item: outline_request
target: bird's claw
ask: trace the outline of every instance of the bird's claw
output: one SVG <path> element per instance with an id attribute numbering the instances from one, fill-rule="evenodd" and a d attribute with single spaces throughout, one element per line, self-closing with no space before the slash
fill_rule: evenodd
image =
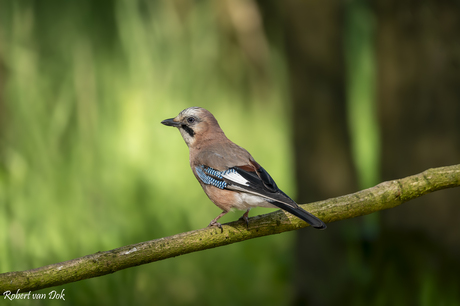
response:
<path id="1" fill-rule="evenodd" d="M 221 224 L 222 223 L 219 223 L 215 221 L 211 221 L 209 225 L 207 226 L 210 227 L 216 226 L 221 229 L 221 233 L 223 232 L 223 228 Z"/>
<path id="2" fill-rule="evenodd" d="M 239 218 L 239 222 L 240 220 L 245 222 L 246 224 L 247 229 L 249 229 L 249 219 L 247 215 L 245 214 Z"/>

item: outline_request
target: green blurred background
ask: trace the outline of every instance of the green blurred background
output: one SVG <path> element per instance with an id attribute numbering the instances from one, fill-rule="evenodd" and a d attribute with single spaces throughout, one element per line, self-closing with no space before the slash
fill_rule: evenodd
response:
<path id="1" fill-rule="evenodd" d="M 434 167 L 460 163 L 460 6 L 458 1 L 312 1 L 255 1 L 251 0 L 191 1 L 102 0 L 58 1 L 0 0 L 0 272 L 25 270 L 139 242 L 205 227 L 220 211 L 205 196 L 189 168 L 187 148 L 177 131 L 162 126 L 160 122 L 193 105 L 207 108 L 214 114 L 229 138 L 245 148 L 270 172 L 282 189 L 301 203 L 337 196 Z M 59 292 L 65 288 L 66 301 L 7 301 L 17 304 L 123 305 L 127 304 L 180 305 L 454 305 L 460 304 L 460 241 L 458 189 L 436 193 L 387 212 L 330 224 L 327 231 L 302 230 L 253 240 L 124 270 L 110 275 L 53 288 Z M 240 218 L 240 213 L 225 215 L 223 223 Z M 253 209 L 251 215 L 270 212 L 266 209 Z"/>

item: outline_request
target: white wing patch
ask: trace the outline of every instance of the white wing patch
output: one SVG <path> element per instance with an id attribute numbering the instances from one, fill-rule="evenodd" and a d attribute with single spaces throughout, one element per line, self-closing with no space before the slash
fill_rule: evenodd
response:
<path id="1" fill-rule="evenodd" d="M 224 171 L 221 175 L 222 175 L 222 177 L 228 180 L 242 185 L 249 186 L 249 181 L 245 179 L 245 178 L 235 171 L 231 171 L 231 172 Z"/>
<path id="2" fill-rule="evenodd" d="M 234 183 L 241 184 L 239 185 L 249 186 L 249 181 L 247 180 L 232 168 L 224 171 L 218 171 L 212 168 L 203 165 L 194 167 L 199 178 L 203 183 L 207 184 L 212 185 L 221 189 L 225 189 L 229 184 Z"/>

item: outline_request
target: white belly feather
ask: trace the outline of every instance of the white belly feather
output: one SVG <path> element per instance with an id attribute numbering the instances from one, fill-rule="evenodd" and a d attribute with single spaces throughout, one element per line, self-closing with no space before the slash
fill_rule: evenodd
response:
<path id="1" fill-rule="evenodd" d="M 253 207 L 257 207 L 276 208 L 276 206 L 268 202 L 263 198 L 259 196 L 241 192 L 242 193 L 237 193 L 236 200 L 232 208 L 240 210 L 246 210 Z"/>

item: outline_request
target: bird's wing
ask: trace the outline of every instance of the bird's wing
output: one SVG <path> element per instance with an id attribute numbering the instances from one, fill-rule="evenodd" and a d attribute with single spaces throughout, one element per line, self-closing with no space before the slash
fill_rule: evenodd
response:
<path id="1" fill-rule="evenodd" d="M 229 167 L 224 170 L 217 170 L 207 165 L 199 165 L 195 166 L 195 170 L 199 179 L 204 183 L 213 185 L 222 189 L 226 189 L 244 192 L 260 196 L 268 200 L 281 202 L 294 207 L 298 207 L 296 203 L 283 192 L 279 189 L 274 181 L 267 171 L 254 161 L 252 161 L 247 165 Z"/>
<path id="2" fill-rule="evenodd" d="M 270 199 L 292 205 L 298 205 L 279 189 L 272 178 L 254 159 L 245 149 L 231 142 L 227 142 L 222 144 L 219 143 L 213 144 L 201 149 L 198 154 L 193 157 L 194 162 L 193 167 L 198 178 L 204 183 L 214 185 L 222 189 L 228 189 L 241 191 L 261 196 Z"/>
<path id="3" fill-rule="evenodd" d="M 299 207 L 297 203 L 279 189 L 274 181 L 267 171 L 251 158 L 250 163 L 242 166 L 234 166 L 224 170 L 217 170 L 205 165 L 198 165 L 194 167 L 198 178 L 205 184 L 209 184 L 217 187 L 221 189 L 227 189 L 256 195 L 264 198 L 269 202 L 278 207 L 289 212 L 310 224 L 314 227 L 320 229 L 325 229 L 326 225 L 317 217 Z"/>

